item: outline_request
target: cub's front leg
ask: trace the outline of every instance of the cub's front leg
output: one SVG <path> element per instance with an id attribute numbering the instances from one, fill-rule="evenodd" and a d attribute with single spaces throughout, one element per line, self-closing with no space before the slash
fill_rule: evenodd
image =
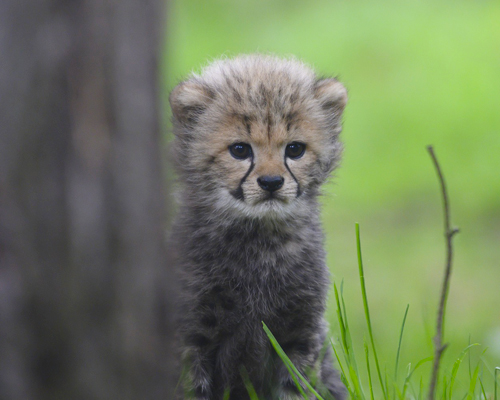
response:
<path id="1" fill-rule="evenodd" d="M 214 305 L 213 307 L 211 300 L 203 296 L 196 296 L 196 294 L 188 292 L 189 296 L 186 296 L 179 310 L 179 316 L 180 334 L 182 338 L 182 360 L 184 373 L 184 386 L 186 394 L 185 398 L 200 400 L 209 400 L 213 398 L 214 394 L 214 371 L 216 363 L 216 353 L 217 345 L 216 341 L 217 333 L 217 324 Z"/>
<path id="2" fill-rule="evenodd" d="M 222 399 L 224 391 L 231 389 L 239 372 L 239 361 L 241 357 L 241 351 L 246 349 L 242 341 L 245 337 L 244 332 L 240 332 L 242 313 L 233 311 L 237 304 L 228 291 L 216 286 L 212 288 L 205 288 L 204 293 L 193 293 L 187 302 L 182 320 L 182 335 L 184 339 L 184 365 L 188 370 L 186 386 L 188 394 L 197 400 L 215 400 Z"/>
<path id="3" fill-rule="evenodd" d="M 345 388 L 341 383 L 339 375 L 333 366 L 333 360 L 331 352 L 326 342 L 327 330 L 326 325 L 323 321 L 320 332 L 310 333 L 310 337 L 306 332 L 290 341 L 284 342 L 283 349 L 294 365 L 320 395 L 329 400 L 345 400 L 346 397 Z M 279 400 L 295 400 L 304 399 L 290 373 L 285 366 L 284 363 L 280 363 L 278 368 Z M 309 399 L 316 399 L 316 396 L 308 390 L 305 384 L 298 378 L 297 380 Z"/>
<path id="4" fill-rule="evenodd" d="M 319 377 L 320 367 L 318 361 L 322 343 L 321 343 L 319 335 L 313 335 L 313 337 L 306 336 L 294 338 L 295 339 L 283 343 L 282 348 L 290 359 L 293 364 L 306 379 L 311 383 L 311 377 L 315 379 Z M 278 391 L 280 400 L 295 400 L 304 399 L 291 375 L 283 362 L 278 363 L 277 377 L 279 389 Z M 310 393 L 305 384 L 298 377 L 297 380 L 303 390 L 308 396 L 309 399 L 315 399 L 314 395 Z"/>
<path id="5" fill-rule="evenodd" d="M 214 351 L 210 347 L 209 338 L 202 334 L 193 332 L 186 337 L 185 347 L 183 357 L 183 363 L 187 373 L 185 385 L 186 393 L 185 398 L 191 398 L 197 400 L 208 400 L 212 399 L 213 389 L 213 378 L 215 359 Z"/>

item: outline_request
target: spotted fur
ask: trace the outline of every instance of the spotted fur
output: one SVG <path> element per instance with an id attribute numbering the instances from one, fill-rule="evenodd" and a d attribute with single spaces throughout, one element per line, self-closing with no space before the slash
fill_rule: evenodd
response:
<path id="1" fill-rule="evenodd" d="M 266 323 L 293 362 L 302 372 L 316 374 L 318 388 L 337 400 L 345 399 L 345 390 L 332 364 L 330 350 L 322 351 L 327 331 L 323 313 L 329 284 L 317 198 L 319 188 L 339 162 L 342 147 L 338 137 L 341 130 L 341 116 L 347 100 L 346 89 L 334 78 L 318 78 L 310 68 L 295 59 L 281 59 L 270 56 L 250 55 L 216 61 L 207 67 L 198 75 L 194 74 L 175 88 L 170 96 L 175 136 L 173 146 L 181 189 L 179 195 L 179 213 L 173 229 L 172 240 L 183 282 L 179 321 L 185 363 L 189 366 L 188 389 L 196 400 L 220 400 L 227 389 L 232 400 L 249 399 L 242 376 L 247 376 L 261 399 L 301 399 L 286 368 L 276 355 L 262 328 L 261 320 Z M 239 160 L 231 153 L 231 146 L 239 143 L 251 146 L 250 156 Z M 305 144 L 305 152 L 299 157 L 290 157 L 287 148 L 292 143 Z M 269 189 L 262 185 L 262 179 L 279 179 L 282 185 Z"/>

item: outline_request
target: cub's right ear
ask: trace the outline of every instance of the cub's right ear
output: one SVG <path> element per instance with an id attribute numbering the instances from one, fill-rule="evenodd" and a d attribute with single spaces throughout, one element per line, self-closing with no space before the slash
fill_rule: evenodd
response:
<path id="1" fill-rule="evenodd" d="M 214 92 L 207 87 L 196 81 L 188 80 L 177 85 L 171 93 L 169 99 L 175 122 L 176 121 L 184 127 L 191 128 L 197 124 L 199 118 L 205 111 L 214 98 Z"/>

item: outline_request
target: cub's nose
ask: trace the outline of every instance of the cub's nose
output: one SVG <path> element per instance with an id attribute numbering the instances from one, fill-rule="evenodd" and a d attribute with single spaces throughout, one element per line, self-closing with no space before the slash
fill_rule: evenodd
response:
<path id="1" fill-rule="evenodd" d="M 265 190 L 271 192 L 275 191 L 279 189 L 283 186 L 284 180 L 284 178 L 280 176 L 262 176 L 256 179 L 260 187 Z"/>

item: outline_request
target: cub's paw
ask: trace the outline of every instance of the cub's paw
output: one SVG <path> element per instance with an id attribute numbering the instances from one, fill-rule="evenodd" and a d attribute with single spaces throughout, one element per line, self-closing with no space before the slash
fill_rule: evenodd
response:
<path id="1" fill-rule="evenodd" d="M 282 400 L 304 400 L 304 398 L 297 386 L 294 380 L 289 376 L 282 381 L 281 389 L 279 399 Z M 298 382 L 303 392 L 306 393 L 307 398 L 311 400 L 316 398 L 314 395 L 309 393 L 309 391 L 304 383 L 299 379 Z"/>

